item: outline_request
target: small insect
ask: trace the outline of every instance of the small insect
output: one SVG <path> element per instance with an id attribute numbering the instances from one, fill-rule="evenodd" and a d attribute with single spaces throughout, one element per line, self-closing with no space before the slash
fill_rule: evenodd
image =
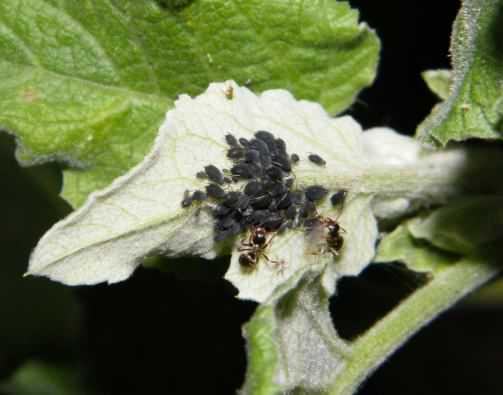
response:
<path id="1" fill-rule="evenodd" d="M 242 240 L 241 245 L 238 250 L 241 253 L 239 257 L 239 263 L 243 269 L 251 271 L 255 269 L 262 255 L 266 260 L 268 262 L 276 264 L 281 264 L 281 262 L 271 260 L 265 253 L 265 251 L 275 236 L 275 232 L 269 237 L 272 232 L 268 232 L 265 228 L 259 226 L 257 227 L 253 227 L 247 240 Z"/>
<path id="2" fill-rule="evenodd" d="M 230 100 L 234 98 L 234 90 L 233 86 L 229 86 L 224 90 L 224 94 L 228 100 Z"/>
<path id="3" fill-rule="evenodd" d="M 315 202 L 319 201 L 325 197 L 327 195 L 328 191 L 327 189 L 321 186 L 315 185 L 311 186 L 309 186 L 305 191 L 305 197 L 309 200 L 313 202 Z"/>
<path id="4" fill-rule="evenodd" d="M 272 180 L 282 180 L 283 176 L 283 172 L 282 171 L 279 167 L 275 166 L 269 167 L 266 171 L 267 176 Z"/>
<path id="5" fill-rule="evenodd" d="M 333 194 L 330 199 L 332 206 L 335 206 L 339 204 L 343 204 L 347 195 L 347 190 L 342 189 L 344 190 L 340 190 Z"/>
<path id="6" fill-rule="evenodd" d="M 192 203 L 193 199 L 188 190 L 185 190 L 184 195 L 184 197 L 181 203 L 181 206 L 184 208 L 189 207 Z"/>
<path id="7" fill-rule="evenodd" d="M 321 223 L 325 226 L 327 230 L 327 234 L 326 239 L 328 249 L 334 256 L 338 256 L 340 251 L 342 248 L 344 243 L 344 239 L 340 233 L 345 231 L 339 224 L 335 219 L 328 217 L 321 219 Z"/>
<path id="8" fill-rule="evenodd" d="M 212 165 L 209 165 L 204 168 L 208 179 L 213 182 L 220 185 L 223 185 L 224 181 L 224 176 L 222 173 L 216 166 Z"/>
<path id="9" fill-rule="evenodd" d="M 225 192 L 219 185 L 215 184 L 210 184 L 206 186 L 206 192 L 208 196 L 212 198 L 219 199 L 224 198 L 226 194 Z"/>
<path id="10" fill-rule="evenodd" d="M 225 139 L 227 143 L 230 147 L 238 147 L 239 145 L 237 140 L 235 136 L 229 133 L 230 134 L 225 135 Z"/>
<path id="11" fill-rule="evenodd" d="M 290 157 L 290 161 L 294 164 L 298 163 L 300 159 L 299 155 L 295 153 L 292 153 Z"/>
<path id="12" fill-rule="evenodd" d="M 200 190 L 196 190 L 192 195 L 192 200 L 194 201 L 201 202 L 206 200 L 207 198 L 207 194 Z"/>
<path id="13" fill-rule="evenodd" d="M 339 255 L 344 243 L 344 239 L 341 233 L 345 231 L 334 218 L 318 216 L 316 217 L 310 218 L 304 221 L 304 226 L 307 231 L 310 238 L 310 244 L 314 247 L 311 251 L 311 254 L 315 255 L 322 254 L 329 252 L 335 257 Z"/>
<path id="14" fill-rule="evenodd" d="M 208 178 L 206 172 L 202 171 L 200 171 L 196 173 L 196 177 L 200 179 L 206 179 Z"/>
<path id="15" fill-rule="evenodd" d="M 326 163 L 326 161 L 320 156 L 316 154 L 310 154 L 308 157 L 308 158 L 311 162 L 316 164 L 320 166 L 324 166 Z"/>

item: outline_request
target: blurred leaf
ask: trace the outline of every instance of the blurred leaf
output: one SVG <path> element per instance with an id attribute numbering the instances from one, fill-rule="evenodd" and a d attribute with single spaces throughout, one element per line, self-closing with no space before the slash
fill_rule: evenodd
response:
<path id="1" fill-rule="evenodd" d="M 452 74 L 451 70 L 440 69 L 438 70 L 429 70 L 420 74 L 428 86 L 429 89 L 438 96 L 441 100 L 447 100 L 452 82 Z"/>
<path id="2" fill-rule="evenodd" d="M 406 264 L 408 268 L 417 272 L 431 272 L 434 274 L 441 271 L 458 260 L 458 256 L 451 255 L 434 247 L 427 242 L 415 239 L 409 231 L 407 225 L 400 225 L 391 233 L 385 236 L 381 241 L 378 247 L 377 254 L 375 258 L 375 262 L 388 262 L 399 261 Z"/>
<path id="3" fill-rule="evenodd" d="M 30 361 L 21 366 L 10 379 L 0 384 L 0 391 L 5 395 L 92 395 L 93 392 L 89 392 L 89 389 L 84 388 L 81 369 L 73 368 L 66 366 L 62 366 L 40 361 Z"/>
<path id="4" fill-rule="evenodd" d="M 492 242 L 503 239 L 503 196 L 479 196 L 477 197 L 461 198 L 444 207 L 435 210 L 424 218 L 418 217 L 408 223 L 408 229 L 415 238 L 427 240 L 433 245 L 441 249 L 458 254 L 471 254 Z"/>
<path id="5" fill-rule="evenodd" d="M 232 79 L 248 84 L 258 91 L 275 87 L 287 88 L 300 98 L 320 101 L 331 112 L 340 112 L 351 104 L 359 90 L 371 83 L 374 77 L 380 42 L 366 24 L 358 24 L 358 14 L 344 2 L 322 2 L 247 0 L 203 0 L 191 2 L 179 2 L 89 0 L 76 2 L 72 0 L 5 0 L 0 3 L 0 124 L 19 138 L 18 159 L 24 164 L 50 160 L 66 161 L 73 168 L 65 170 L 63 196 L 74 206 L 80 205 L 91 191 L 102 188 L 141 160 L 147 152 L 167 111 L 179 93 L 199 94 L 213 81 Z"/>
<path id="6" fill-rule="evenodd" d="M 444 145 L 450 140 L 465 140 L 469 138 L 501 139 L 503 131 L 503 82 L 501 78 L 501 70 L 503 70 L 503 49 L 501 37 L 503 37 L 503 2 L 499 0 L 464 0 L 454 24 L 451 42 L 452 68 L 452 88 L 446 101 L 436 107 L 418 128 L 417 133 L 421 139 L 433 139 Z"/>

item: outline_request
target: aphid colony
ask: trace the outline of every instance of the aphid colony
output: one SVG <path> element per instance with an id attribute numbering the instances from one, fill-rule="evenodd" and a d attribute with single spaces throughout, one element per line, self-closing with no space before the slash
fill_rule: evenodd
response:
<path id="1" fill-rule="evenodd" d="M 210 181 L 205 191 L 197 190 L 191 193 L 187 191 L 182 202 L 182 207 L 188 207 L 194 202 L 198 203 L 208 200 L 212 201 L 205 206 L 210 209 L 215 220 L 214 237 L 217 242 L 250 229 L 250 236 L 241 242 L 239 262 L 244 269 L 254 269 L 261 257 L 270 262 L 274 262 L 264 253 L 276 234 L 288 228 L 303 226 L 307 232 L 322 228 L 326 244 L 325 250 L 337 256 L 345 241 L 341 235 L 342 229 L 335 219 L 319 216 L 315 205 L 327 196 L 328 190 L 322 186 L 315 185 L 302 189 L 295 189 L 295 178 L 291 168 L 301 160 L 297 154 L 288 154 L 284 140 L 275 137 L 272 133 L 265 131 L 257 131 L 251 141 L 243 138 L 237 139 L 231 134 L 226 134 L 225 139 L 228 146 L 227 156 L 233 163 L 231 169 L 219 169 L 213 165 L 206 166 L 203 171 L 197 172 L 196 177 Z M 344 203 L 346 191 L 340 190 L 331 196 L 331 201 L 334 206 Z M 310 154 L 307 159 L 315 165 L 324 166 L 326 162 L 317 154 Z M 245 182 L 239 191 L 230 186 L 240 181 Z"/>

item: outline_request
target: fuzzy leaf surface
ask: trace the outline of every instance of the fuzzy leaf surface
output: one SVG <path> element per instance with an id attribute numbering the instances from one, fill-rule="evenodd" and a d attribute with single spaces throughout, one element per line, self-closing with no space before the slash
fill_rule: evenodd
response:
<path id="1" fill-rule="evenodd" d="M 259 91 L 274 87 L 288 88 L 299 97 L 320 101 L 332 113 L 340 112 L 351 104 L 359 90 L 371 83 L 374 77 L 379 47 L 378 38 L 365 24 L 358 24 L 358 13 L 343 2 L 264 1 L 201 0 L 190 2 L 164 3 L 151 0 L 83 0 L 3 0 L 0 4 L 0 125 L 18 137 L 17 158 L 25 165 L 48 160 L 63 161 L 71 166 L 64 173 L 63 196 L 74 206 L 80 206 L 91 191 L 102 188 L 141 160 L 149 150 L 166 112 L 180 93 L 198 94 L 204 91 L 210 82 L 232 78 Z"/>
<path id="2" fill-rule="evenodd" d="M 182 209 L 181 204 L 185 190 L 204 189 L 207 181 L 196 178 L 195 174 L 209 164 L 222 168 L 231 168 L 232 162 L 226 155 L 225 133 L 231 132 L 237 137 L 251 138 L 256 130 L 268 130 L 286 141 L 288 152 L 296 152 L 302 159 L 295 167 L 296 184 L 300 187 L 313 184 L 335 172 L 341 177 L 332 182 L 339 187 L 350 186 L 374 166 L 365 159 L 360 126 L 349 117 L 332 118 L 317 104 L 305 101 L 296 101 L 288 91 L 269 90 L 258 96 L 232 82 L 221 84 L 212 84 L 206 93 L 195 98 L 183 94 L 176 103 L 175 109 L 169 112 L 152 150 L 142 163 L 117 180 L 107 189 L 93 193 L 85 205 L 52 228 L 40 241 L 31 258 L 29 273 L 43 275 L 68 284 L 92 284 L 105 281 L 114 282 L 126 279 L 147 255 L 160 253 L 167 256 L 196 255 L 213 258 L 223 247 L 214 243 L 213 219 L 205 204 Z M 263 264 L 252 274 L 242 272 L 237 262 L 239 241 L 235 243 L 231 266 L 226 276 L 240 291 L 240 297 L 263 302 L 278 285 L 299 269 L 317 259 L 333 264 L 333 254 L 320 251 L 324 240 L 322 235 L 309 244 L 304 231 L 294 230 L 277 237 L 270 252 L 271 257 L 287 262 L 282 272 Z M 324 282 L 329 293 L 333 292 L 338 275 L 358 274 L 373 257 L 377 226 L 370 207 L 371 194 L 350 194 L 339 219 L 345 228 L 345 244 L 336 267 L 327 270 Z M 308 153 L 317 152 L 327 160 L 326 167 L 320 167 L 307 160 Z M 319 208 L 321 213 L 337 215 L 327 199 Z M 229 100 L 224 92 L 231 85 L 234 99 Z M 232 188 L 243 188 L 238 184 Z"/>
<path id="3" fill-rule="evenodd" d="M 432 139 L 444 145 L 451 140 L 461 141 L 470 138 L 495 139 L 501 139 L 503 131 L 503 81 L 501 71 L 503 67 L 503 48 L 501 44 L 501 37 L 503 33 L 503 4 L 501 0 L 464 0 L 458 15 L 454 23 L 451 41 L 452 71 L 452 83 L 449 96 L 443 103 L 435 107 L 430 116 L 425 119 L 418 129 L 418 136 L 423 139 Z"/>

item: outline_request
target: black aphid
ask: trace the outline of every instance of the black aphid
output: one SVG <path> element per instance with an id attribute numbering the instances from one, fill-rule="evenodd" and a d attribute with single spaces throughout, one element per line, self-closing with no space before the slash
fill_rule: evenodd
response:
<path id="1" fill-rule="evenodd" d="M 231 134 L 227 134 L 226 136 L 225 134 L 225 139 L 228 145 L 232 147 L 238 147 L 239 145 L 239 144 L 235 136 Z"/>
<path id="2" fill-rule="evenodd" d="M 285 155 L 278 155 L 273 158 L 273 162 L 279 166 L 280 168 L 286 172 L 290 172 L 291 170 L 291 164 L 289 158 Z"/>
<path id="3" fill-rule="evenodd" d="M 268 146 L 264 141 L 257 139 L 255 139 L 249 142 L 248 148 L 253 149 L 259 151 L 261 155 L 270 155 L 270 151 Z"/>
<path id="4" fill-rule="evenodd" d="M 216 218 L 223 218 L 231 214 L 233 214 L 232 213 L 234 209 L 232 208 L 226 207 L 222 205 L 220 205 L 214 210 L 213 211 L 213 216 Z"/>
<path id="5" fill-rule="evenodd" d="M 328 191 L 327 189 L 321 186 L 316 185 L 308 187 L 305 191 L 305 195 L 307 199 L 313 202 L 316 202 L 322 199 L 327 195 Z"/>
<path id="6" fill-rule="evenodd" d="M 260 164 L 261 160 L 260 161 L 261 156 L 259 151 L 254 149 L 250 149 L 245 152 L 245 156 L 244 157 L 245 161 L 249 163 Z"/>
<path id="7" fill-rule="evenodd" d="M 266 174 L 273 180 L 280 180 L 283 178 L 283 174 L 282 170 L 278 167 L 276 166 L 272 166 L 266 170 Z"/>
<path id="8" fill-rule="evenodd" d="M 308 200 L 306 200 L 302 208 L 300 210 L 299 215 L 303 218 L 307 218 L 313 216 L 316 212 L 316 207 L 314 203 L 312 201 Z"/>
<path id="9" fill-rule="evenodd" d="M 265 220 L 271 216 L 271 212 L 268 210 L 254 210 L 245 220 L 246 223 L 250 225 L 259 225 L 265 221 Z"/>
<path id="10" fill-rule="evenodd" d="M 330 199 L 332 205 L 335 206 L 344 202 L 347 195 L 347 191 L 345 190 L 340 190 L 332 195 Z"/>
<path id="11" fill-rule="evenodd" d="M 236 192 L 232 191 L 234 192 L 229 192 L 225 197 L 225 198 L 222 203 L 223 206 L 231 208 L 235 208 L 235 207 L 237 204 L 241 195 L 241 193 L 240 192 Z"/>
<path id="12" fill-rule="evenodd" d="M 263 187 L 261 183 L 257 181 L 251 181 L 249 182 L 248 182 L 244 189 L 244 193 L 249 196 L 255 196 L 259 194 L 263 191 Z"/>
<path id="13" fill-rule="evenodd" d="M 286 210 L 285 214 L 285 218 L 289 220 L 293 220 L 296 218 L 297 214 L 297 207 L 296 207 L 292 205 Z"/>
<path id="14" fill-rule="evenodd" d="M 207 199 L 207 195 L 202 191 L 200 190 L 196 190 L 192 195 L 192 200 L 195 201 L 201 202 Z"/>
<path id="15" fill-rule="evenodd" d="M 286 154 L 286 145 L 285 141 L 280 138 L 278 138 L 275 140 L 275 144 L 277 148 L 280 153 Z"/>
<path id="16" fill-rule="evenodd" d="M 219 185 L 213 183 L 206 186 L 206 192 L 209 197 L 217 199 L 221 199 L 225 197 L 226 193 L 225 192 Z"/>
<path id="17" fill-rule="evenodd" d="M 269 151 L 275 153 L 277 149 L 276 147 L 275 140 L 274 136 L 269 132 L 265 131 L 259 131 L 255 133 L 255 137 L 260 140 L 264 142 L 267 146 Z"/>
<path id="18" fill-rule="evenodd" d="M 232 167 L 231 169 L 231 173 L 236 176 L 239 176 L 243 178 L 250 179 L 254 177 L 255 173 L 254 171 L 255 169 L 252 164 L 238 163 L 238 164 Z"/>
<path id="19" fill-rule="evenodd" d="M 204 168 L 206 173 L 209 180 L 220 185 L 223 185 L 224 181 L 224 177 L 222 173 L 216 166 L 212 165 L 209 165 Z"/>
<path id="20" fill-rule="evenodd" d="M 280 228 L 284 221 L 283 217 L 277 214 L 276 215 L 272 215 L 262 222 L 261 226 L 265 228 L 266 230 L 271 231 L 278 230 L 276 229 Z"/>
<path id="21" fill-rule="evenodd" d="M 271 133 L 267 131 L 260 130 L 255 133 L 255 137 L 265 142 L 270 141 L 274 141 L 275 139 L 274 135 Z"/>
<path id="22" fill-rule="evenodd" d="M 271 196 L 266 194 L 266 195 L 259 196 L 251 199 L 250 201 L 250 205 L 255 209 L 267 209 L 271 204 L 273 200 Z"/>
<path id="23" fill-rule="evenodd" d="M 242 146 L 247 147 L 249 145 L 249 141 L 247 139 L 243 138 L 239 138 L 239 142 Z"/>
<path id="24" fill-rule="evenodd" d="M 241 159 L 244 155 L 244 151 L 242 148 L 238 147 L 233 147 L 227 151 L 227 157 L 231 159 L 236 160 Z"/>
<path id="25" fill-rule="evenodd" d="M 283 183 L 279 182 L 270 182 L 272 181 L 268 182 L 264 185 L 264 190 L 266 190 L 271 196 L 275 197 L 283 195 L 287 192 L 287 188 Z"/>
<path id="26" fill-rule="evenodd" d="M 290 156 L 290 159 L 293 164 L 294 163 L 298 163 L 300 159 L 298 154 L 294 153 Z"/>
<path id="27" fill-rule="evenodd" d="M 238 210 L 238 212 L 245 213 L 248 208 L 250 203 L 250 199 L 247 195 L 241 194 L 235 206 L 236 210 Z"/>
<path id="28" fill-rule="evenodd" d="M 276 207 L 278 207 L 276 208 L 282 210 L 286 209 L 292 205 L 291 196 L 290 192 L 288 192 L 284 194 L 279 201 Z"/>
<path id="29" fill-rule="evenodd" d="M 318 165 L 323 166 L 326 164 L 326 161 L 320 156 L 316 154 L 310 154 L 308 157 L 309 160 L 314 163 Z"/>
<path id="30" fill-rule="evenodd" d="M 184 197 L 181 203 L 181 206 L 184 208 L 189 207 L 192 203 L 193 200 L 191 195 L 190 195 L 189 191 L 186 190 L 184 193 Z"/>

